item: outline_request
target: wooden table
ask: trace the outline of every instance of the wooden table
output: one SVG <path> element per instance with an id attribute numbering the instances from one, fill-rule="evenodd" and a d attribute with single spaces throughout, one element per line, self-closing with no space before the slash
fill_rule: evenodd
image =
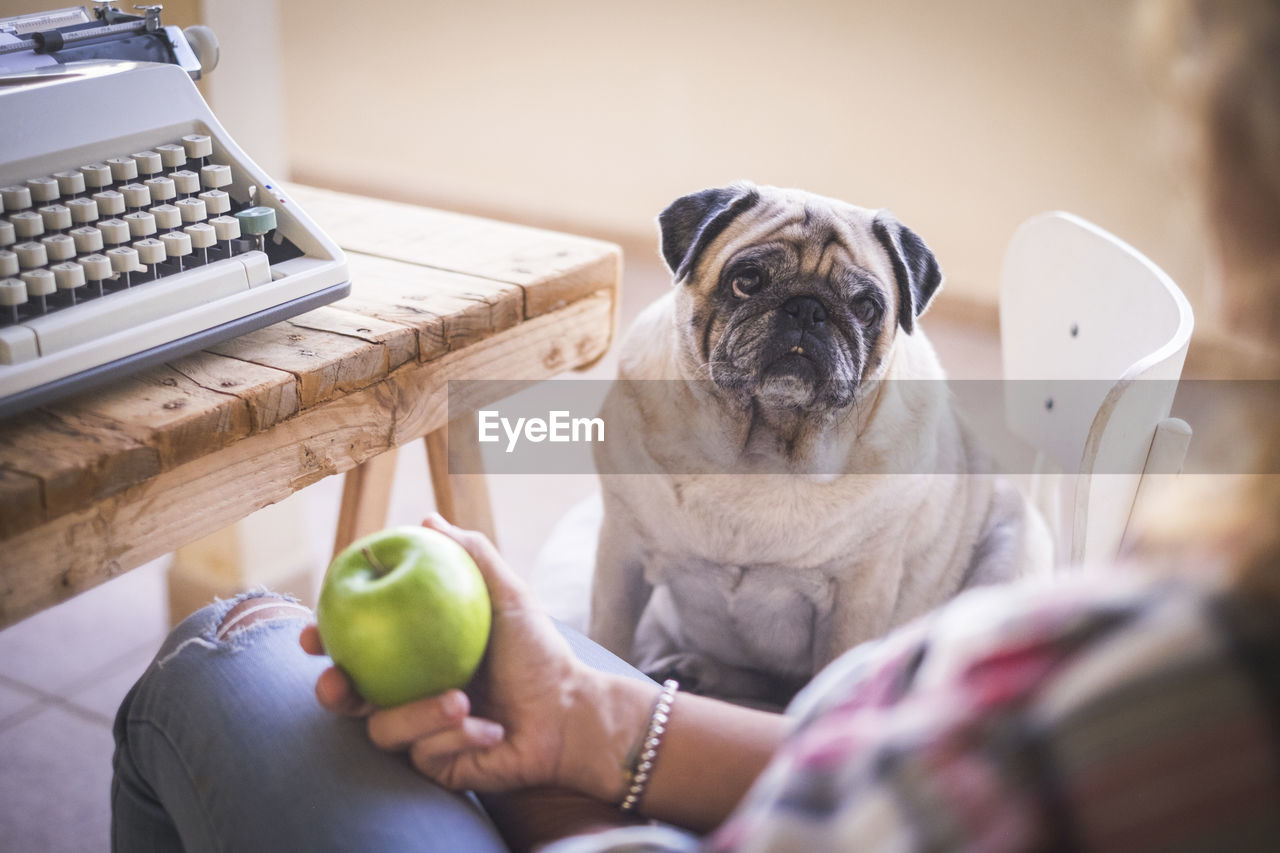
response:
<path id="1" fill-rule="evenodd" d="M 359 468 L 348 480 L 338 541 L 369 525 L 360 495 L 379 454 L 426 435 L 432 463 L 440 462 L 448 419 L 463 413 L 445 411 L 448 380 L 490 378 L 537 380 L 592 363 L 606 351 L 614 332 L 621 254 L 613 244 L 418 207 L 294 186 L 292 197 L 346 250 L 353 290 L 349 298 L 89 393 L 0 422 L 0 628 L 240 520 L 325 477 Z M 433 463 L 438 504 L 450 508 L 450 478 Z"/>

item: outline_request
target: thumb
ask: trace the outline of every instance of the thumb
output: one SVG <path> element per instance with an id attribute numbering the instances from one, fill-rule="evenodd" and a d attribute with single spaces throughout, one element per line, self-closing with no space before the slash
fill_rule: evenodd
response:
<path id="1" fill-rule="evenodd" d="M 531 606 L 531 595 L 523 581 L 510 567 L 494 545 L 485 535 L 476 531 L 462 529 L 452 524 L 437 513 L 433 513 L 423 521 L 423 526 L 441 533 L 456 541 L 470 554 L 482 574 L 496 610 L 524 609 Z"/>

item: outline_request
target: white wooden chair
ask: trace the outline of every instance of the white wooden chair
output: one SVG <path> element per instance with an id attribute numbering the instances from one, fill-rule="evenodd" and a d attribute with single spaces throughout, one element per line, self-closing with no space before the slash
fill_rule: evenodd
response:
<path id="1" fill-rule="evenodd" d="M 1055 534 L 1059 563 L 1101 565 L 1116 559 L 1133 507 L 1154 487 L 1155 475 L 1179 472 L 1192 434 L 1188 424 L 1169 415 L 1193 327 L 1191 305 L 1171 279 L 1146 257 L 1099 227 L 1066 212 L 1048 212 L 1029 219 L 1014 234 L 1005 254 L 1000 295 L 1001 334 L 1006 413 L 1010 430 L 1038 451 L 1031 493 Z"/>

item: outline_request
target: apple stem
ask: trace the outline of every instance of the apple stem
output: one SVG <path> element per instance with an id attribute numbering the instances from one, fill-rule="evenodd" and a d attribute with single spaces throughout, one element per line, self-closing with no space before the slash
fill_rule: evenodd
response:
<path id="1" fill-rule="evenodd" d="M 376 559 L 369 547 L 365 547 L 361 549 L 361 553 L 372 566 L 379 577 L 386 575 L 389 570 L 380 561 Z"/>

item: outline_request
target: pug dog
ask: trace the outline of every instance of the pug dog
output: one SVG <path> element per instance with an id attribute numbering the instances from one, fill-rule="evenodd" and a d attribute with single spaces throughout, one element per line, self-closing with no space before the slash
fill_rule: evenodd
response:
<path id="1" fill-rule="evenodd" d="M 674 288 L 640 315 L 621 346 L 619 379 L 604 403 L 602 417 L 615 437 L 597 450 L 604 507 L 592 586 L 589 635 L 656 678 L 676 677 L 686 689 L 762 707 L 780 707 L 820 669 L 843 652 L 929 610 L 967 588 L 1049 571 L 1052 551 L 1046 526 L 1012 484 L 990 473 L 988 464 L 952 409 L 942 367 L 917 322 L 943 283 L 938 262 L 919 236 L 891 215 L 798 190 L 737 183 L 676 199 L 658 218 L 662 255 L 674 278 Z"/>

